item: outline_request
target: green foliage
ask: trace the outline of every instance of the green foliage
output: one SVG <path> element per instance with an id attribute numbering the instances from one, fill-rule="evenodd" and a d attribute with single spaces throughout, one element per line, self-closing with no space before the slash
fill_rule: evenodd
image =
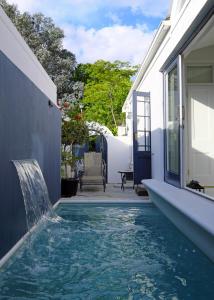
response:
<path id="1" fill-rule="evenodd" d="M 74 157 L 71 153 L 66 151 L 62 151 L 62 160 L 64 163 L 64 165 L 69 165 L 72 169 L 75 168 L 75 165 L 77 158 Z"/>
<path id="2" fill-rule="evenodd" d="M 62 143 L 66 149 L 67 145 L 68 146 L 75 144 L 79 144 L 81 145 L 88 140 L 89 133 L 88 128 L 84 119 L 83 115 L 80 110 L 79 105 L 72 105 L 67 112 L 62 121 Z"/>
<path id="3" fill-rule="evenodd" d="M 113 63 L 106 61 L 100 60 L 92 64 L 80 64 L 76 70 L 76 76 L 85 83 L 84 90 L 84 95 L 82 101 L 84 105 L 85 116 L 88 121 L 95 121 L 106 126 L 116 135 L 117 130 L 117 126 L 122 124 L 124 120 L 124 115 L 122 112 L 122 106 L 131 86 L 131 78 L 136 72 L 137 68 L 132 66 L 126 62 L 116 61 Z"/>
<path id="4" fill-rule="evenodd" d="M 71 170 L 75 170 L 76 162 L 79 158 L 74 156 L 72 152 L 72 145 L 77 144 L 81 145 L 87 141 L 89 137 L 89 131 L 83 116 L 82 112 L 81 112 L 78 104 L 74 104 L 69 106 L 68 110 L 64 114 L 62 120 L 62 150 L 61 154 L 62 168 L 62 176 L 64 176 L 68 179 L 68 166 L 70 166 Z"/>
<path id="5" fill-rule="evenodd" d="M 76 63 L 75 55 L 67 50 L 63 48 L 63 42 L 64 34 L 62 30 L 54 24 L 51 18 L 46 17 L 40 13 L 32 15 L 26 12 L 22 13 L 19 11 L 15 5 L 9 5 L 6 0 L 0 0 L 0 3 L 3 8 L 25 40 L 36 56 L 57 87 L 58 95 L 58 99 L 69 99 L 70 102 L 74 102 L 78 100 L 82 97 L 83 85 L 81 82 L 77 82 L 74 77 L 75 73 Z"/>

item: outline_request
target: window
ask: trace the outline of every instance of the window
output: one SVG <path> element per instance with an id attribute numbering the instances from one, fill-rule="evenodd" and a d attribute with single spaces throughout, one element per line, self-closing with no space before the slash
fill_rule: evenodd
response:
<path id="1" fill-rule="evenodd" d="M 165 77 L 164 75 L 165 83 L 165 140 L 164 146 L 165 160 L 165 181 L 180 188 L 181 182 L 181 160 L 180 156 L 181 154 L 180 149 L 182 141 L 181 136 L 181 124 L 182 120 L 181 115 L 181 99 L 180 95 L 182 71 L 182 59 L 180 54 L 177 59 L 173 62 L 165 72 Z"/>
<path id="2" fill-rule="evenodd" d="M 178 85 L 178 81 L 177 66 L 176 66 L 169 72 L 168 77 L 168 105 L 167 128 L 167 171 L 172 173 L 176 175 L 179 175 L 179 108 Z"/>
<path id="3" fill-rule="evenodd" d="M 211 65 L 207 65 L 209 66 L 188 66 L 187 69 L 187 83 L 192 84 L 199 84 L 206 83 L 204 84 L 213 83 L 213 66 Z"/>
<path id="4" fill-rule="evenodd" d="M 138 147 L 138 151 L 150 151 L 151 149 L 151 141 L 150 137 L 151 133 L 150 116 L 150 99 L 147 97 L 143 98 L 143 100 L 139 97 L 137 97 L 137 137 Z"/>

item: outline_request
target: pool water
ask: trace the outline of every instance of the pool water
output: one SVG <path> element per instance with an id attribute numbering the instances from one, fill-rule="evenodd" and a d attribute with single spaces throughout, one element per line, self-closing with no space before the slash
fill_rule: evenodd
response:
<path id="1" fill-rule="evenodd" d="M 7 299 L 26 300 L 33 299 L 44 300 L 51 299 L 62 300 L 95 299 L 99 300 L 112 299 L 122 300 L 155 299 L 168 299 L 175 300 L 180 299 L 205 300 L 214 299 L 214 264 L 197 249 L 187 238 L 183 236 L 161 212 L 153 204 L 131 205 L 104 205 L 62 204 L 58 206 L 57 212 L 64 220 L 57 223 L 48 221 L 38 227 L 29 241 L 22 246 L 10 261 L 0 272 L 0 299 Z"/>

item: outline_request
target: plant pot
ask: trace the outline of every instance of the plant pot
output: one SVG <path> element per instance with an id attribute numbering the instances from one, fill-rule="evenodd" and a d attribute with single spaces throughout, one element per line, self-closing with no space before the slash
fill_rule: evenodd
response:
<path id="1" fill-rule="evenodd" d="M 79 180 L 75 178 L 70 178 L 66 179 L 62 178 L 61 181 L 61 196 L 66 197 L 71 197 L 76 195 L 78 187 L 78 184 Z"/>

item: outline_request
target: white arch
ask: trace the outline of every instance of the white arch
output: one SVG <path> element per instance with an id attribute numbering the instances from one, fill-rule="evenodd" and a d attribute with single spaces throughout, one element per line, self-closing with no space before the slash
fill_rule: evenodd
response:
<path id="1" fill-rule="evenodd" d="M 90 135 L 96 135 L 98 133 L 103 134 L 105 136 L 113 136 L 113 133 L 105 126 L 93 121 L 94 122 L 86 122 L 87 125 L 89 129 L 90 133 Z"/>

